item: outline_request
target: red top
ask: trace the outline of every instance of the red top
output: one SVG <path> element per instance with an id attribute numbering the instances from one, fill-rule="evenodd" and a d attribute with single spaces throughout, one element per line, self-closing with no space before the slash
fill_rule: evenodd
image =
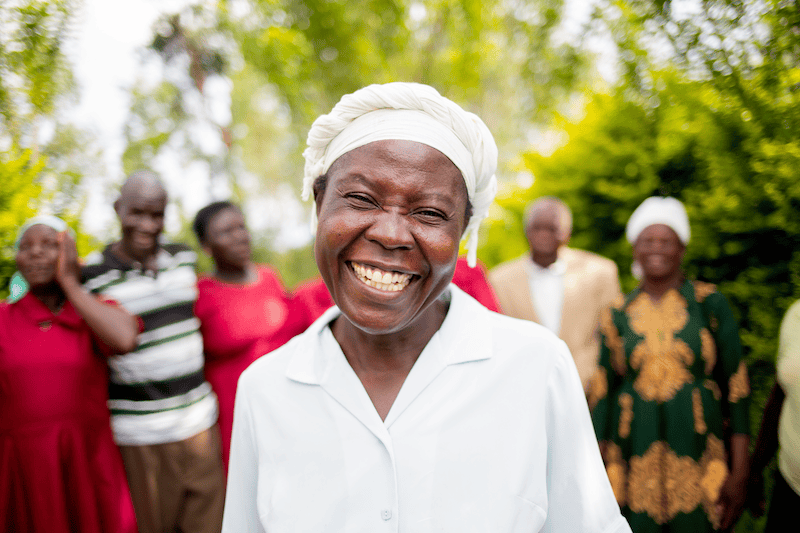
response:
<path id="1" fill-rule="evenodd" d="M 200 329 L 204 342 L 206 378 L 217 395 L 219 404 L 219 424 L 222 441 L 223 462 L 227 472 L 236 388 L 239 376 L 253 361 L 279 347 L 306 328 L 308 324 L 304 313 L 293 312 L 293 304 L 276 274 L 268 267 L 259 265 L 257 269 L 258 279 L 250 284 L 230 284 L 209 276 L 203 276 L 198 281 L 198 296 L 194 312 L 201 322 Z"/>
<path id="2" fill-rule="evenodd" d="M 465 257 L 459 257 L 456 264 L 453 283 L 486 307 L 494 312 L 500 312 L 500 306 L 496 296 L 486 277 L 486 270 L 479 261 L 474 268 L 470 268 Z M 309 318 L 307 326 L 334 304 L 322 279 L 318 278 L 304 283 L 297 288 L 295 296 L 298 302 L 298 306 L 305 310 Z"/>
<path id="3" fill-rule="evenodd" d="M 0 473 L 0 527 L 1 531 L 64 533 L 79 531 L 89 533 L 134 533 L 137 529 L 121 456 L 112 436 L 108 406 L 108 373 L 106 360 L 96 351 L 94 337 L 90 329 L 67 300 L 59 313 L 55 314 L 29 292 L 15 304 L 0 303 Z"/>

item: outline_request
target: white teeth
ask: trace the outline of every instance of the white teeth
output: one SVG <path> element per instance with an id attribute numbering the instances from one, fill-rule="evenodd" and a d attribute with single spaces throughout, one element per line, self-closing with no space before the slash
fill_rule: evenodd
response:
<path id="1" fill-rule="evenodd" d="M 403 290 L 409 283 L 412 276 L 409 274 L 386 272 L 376 269 L 369 268 L 357 263 L 352 262 L 352 266 L 354 271 L 362 282 L 379 290 L 393 292 Z"/>

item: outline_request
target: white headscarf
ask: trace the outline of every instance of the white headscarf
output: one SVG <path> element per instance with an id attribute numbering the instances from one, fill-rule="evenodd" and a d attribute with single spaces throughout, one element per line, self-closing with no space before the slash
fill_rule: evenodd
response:
<path id="1" fill-rule="evenodd" d="M 39 215 L 29 219 L 22 225 L 17 234 L 17 237 L 14 244 L 14 249 L 18 250 L 20 242 L 26 231 L 36 225 L 44 225 L 49 227 L 60 233 L 70 229 L 66 222 L 59 218 L 51 215 Z"/>
<path id="2" fill-rule="evenodd" d="M 690 228 L 688 216 L 682 202 L 672 197 L 649 197 L 640 204 L 631 216 L 627 224 L 626 231 L 627 240 L 633 245 L 643 230 L 654 224 L 662 224 L 672 228 L 685 246 L 690 240 Z"/>
<path id="3" fill-rule="evenodd" d="M 335 160 L 351 150 L 378 140 L 410 140 L 430 146 L 447 156 L 461 172 L 474 211 L 465 231 L 468 264 L 473 267 L 476 262 L 478 228 L 486 215 L 497 191 L 496 171 L 498 151 L 493 136 L 480 118 L 464 110 L 429 86 L 413 83 L 394 82 L 382 85 L 371 85 L 343 97 L 329 114 L 318 117 L 308 133 L 302 197 L 305 201 L 311 196 L 314 180 L 326 173 Z M 315 212 L 312 208 L 312 225 L 316 221 Z"/>

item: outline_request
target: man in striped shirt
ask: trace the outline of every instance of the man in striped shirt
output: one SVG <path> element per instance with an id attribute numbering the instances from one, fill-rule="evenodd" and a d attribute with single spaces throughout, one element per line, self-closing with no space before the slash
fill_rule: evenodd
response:
<path id="1" fill-rule="evenodd" d="M 140 171 L 130 175 L 123 185 L 114 207 L 121 224 L 122 238 L 88 259 L 83 271 L 85 288 L 115 300 L 131 313 L 139 317 L 143 326 L 136 349 L 130 353 L 110 357 L 109 405 L 115 439 L 122 451 L 140 533 L 172 531 L 191 533 L 220 532 L 224 496 L 224 482 L 217 419 L 217 400 L 203 374 L 203 344 L 193 307 L 197 296 L 194 252 L 185 245 L 159 243 L 168 196 L 157 175 L 149 171 Z"/>

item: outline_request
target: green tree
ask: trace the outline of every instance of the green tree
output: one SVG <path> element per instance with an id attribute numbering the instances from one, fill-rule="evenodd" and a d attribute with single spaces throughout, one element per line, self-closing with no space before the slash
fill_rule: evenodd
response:
<path id="1" fill-rule="evenodd" d="M 98 158 L 91 148 L 91 138 L 84 132 L 64 122 L 60 114 L 61 109 L 74 101 L 75 89 L 69 64 L 63 53 L 63 44 L 71 28 L 71 16 L 76 4 L 68 0 L 43 1 L 29 0 L 0 4 L 0 147 L 0 246 L 0 296 L 6 296 L 9 278 L 13 270 L 13 241 L 22 222 L 40 210 L 46 210 L 62 217 L 76 227 L 83 206 L 82 177 L 98 162 Z M 88 237 L 79 235 L 78 241 L 79 251 L 84 253 L 93 245 Z M 43 135 L 49 130 L 53 131 L 52 135 Z"/>

